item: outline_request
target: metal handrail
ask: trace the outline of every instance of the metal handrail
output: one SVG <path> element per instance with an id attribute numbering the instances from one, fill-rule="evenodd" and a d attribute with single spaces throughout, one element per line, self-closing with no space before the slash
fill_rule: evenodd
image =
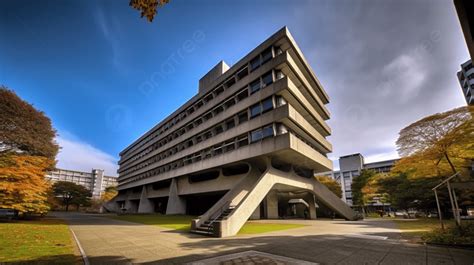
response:
<path id="1" fill-rule="evenodd" d="M 230 201 L 226 201 L 223 206 L 218 210 L 219 214 L 217 214 L 215 218 L 214 218 L 209 222 L 208 231 L 209 231 L 213 230 L 213 226 L 212 226 L 216 221 L 222 214 L 225 210 L 223 210 L 224 208 L 229 209 L 230 207 Z"/>

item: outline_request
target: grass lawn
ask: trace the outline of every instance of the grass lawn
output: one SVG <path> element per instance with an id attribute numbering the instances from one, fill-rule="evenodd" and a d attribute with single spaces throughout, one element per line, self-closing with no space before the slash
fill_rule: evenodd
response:
<path id="1" fill-rule="evenodd" d="M 433 218 L 421 218 L 419 219 L 394 219 L 394 221 L 398 226 L 402 234 L 402 238 L 409 240 L 413 240 L 417 241 L 424 234 L 440 227 L 439 219 Z M 443 220 L 445 226 L 454 224 L 454 220 Z"/>
<path id="2" fill-rule="evenodd" d="M 196 218 L 195 216 L 181 215 L 165 215 L 153 214 L 151 215 L 127 215 L 109 216 L 114 219 L 126 221 L 145 224 L 150 225 L 154 225 L 166 228 L 185 231 L 190 230 L 190 224 L 192 219 Z"/>
<path id="3" fill-rule="evenodd" d="M 298 224 L 287 224 L 265 223 L 260 223 L 247 222 L 241 229 L 238 234 L 257 234 L 283 230 L 291 229 L 296 228 L 303 227 L 306 225 Z"/>
<path id="4" fill-rule="evenodd" d="M 74 247 L 70 232 L 67 225 L 60 220 L 50 218 L 37 220 L 19 221 L 8 223 L 4 222 L 0 223 L 0 265 L 4 262 L 36 264 L 78 264 L 78 261 L 74 254 Z"/>
<path id="5" fill-rule="evenodd" d="M 126 221 L 158 226 L 171 229 L 185 231 L 189 231 L 191 220 L 196 216 L 176 215 L 120 215 L 118 216 L 112 216 L 109 218 Z M 239 232 L 239 234 L 256 234 L 302 227 L 305 225 L 295 224 L 279 224 L 261 223 L 257 223 L 247 222 L 242 228 Z"/>

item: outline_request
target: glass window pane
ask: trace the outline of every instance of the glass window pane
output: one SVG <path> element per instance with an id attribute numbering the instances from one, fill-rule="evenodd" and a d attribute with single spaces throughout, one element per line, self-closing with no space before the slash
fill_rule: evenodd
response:
<path id="1" fill-rule="evenodd" d="M 262 130 L 260 129 L 252 132 L 251 133 L 251 142 L 254 142 L 259 140 L 262 139 Z"/>
<path id="2" fill-rule="evenodd" d="M 264 127 L 263 130 L 262 134 L 262 138 L 264 138 L 268 137 L 273 136 L 273 127 L 271 124 L 270 126 Z"/>
<path id="3" fill-rule="evenodd" d="M 268 110 L 273 109 L 273 102 L 271 97 L 269 98 L 268 98 L 263 101 L 262 102 L 262 113 Z"/>
<path id="4" fill-rule="evenodd" d="M 256 80 L 251 83 L 250 82 L 250 87 L 251 93 L 254 93 L 258 91 L 259 89 L 260 91 L 261 85 L 260 80 L 258 79 Z"/>
<path id="5" fill-rule="evenodd" d="M 267 86 L 271 84 L 273 81 L 272 73 L 271 71 L 262 76 L 263 83 Z"/>
<path id="6" fill-rule="evenodd" d="M 256 115 L 260 115 L 261 111 L 261 107 L 259 103 L 251 107 L 250 112 L 251 112 L 250 116 L 253 117 L 258 116 Z"/>

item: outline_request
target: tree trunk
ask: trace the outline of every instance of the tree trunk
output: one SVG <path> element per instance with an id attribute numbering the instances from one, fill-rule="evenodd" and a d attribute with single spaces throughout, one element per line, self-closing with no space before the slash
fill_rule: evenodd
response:
<path id="1" fill-rule="evenodd" d="M 67 213 L 68 211 L 69 205 L 70 204 L 66 203 L 66 208 L 65 209 Z"/>
<path id="2" fill-rule="evenodd" d="M 449 158 L 448 154 L 447 153 L 447 152 L 444 153 L 446 160 L 447 158 L 447 161 L 449 164 L 453 172 L 453 174 L 456 174 L 457 172 L 454 166 Z"/>

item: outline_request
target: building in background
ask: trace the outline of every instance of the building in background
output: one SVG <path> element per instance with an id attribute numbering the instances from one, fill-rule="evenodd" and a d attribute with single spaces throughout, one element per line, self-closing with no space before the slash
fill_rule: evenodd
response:
<path id="1" fill-rule="evenodd" d="M 458 79 L 460 83 L 461 89 L 462 91 L 467 104 L 470 105 L 474 105 L 474 68 L 472 63 L 472 59 L 467 61 L 461 65 L 461 70 L 457 74 Z"/>
<path id="2" fill-rule="evenodd" d="M 316 202 L 327 205 L 342 217 L 350 220 L 357 218 L 355 212 L 323 185 L 315 180 L 314 173 L 332 170 L 332 161 L 326 157 L 333 148 L 326 138 L 332 132 L 326 122 L 329 118 L 329 112 L 325 106 L 330 100 L 286 27 L 272 36 L 231 67 L 222 61 L 199 80 L 199 91 L 195 96 L 120 153 L 118 187 L 119 193 L 115 200 L 117 209 L 128 212 L 178 214 L 187 214 L 200 216 L 191 223 L 192 231 L 221 237 L 235 235 L 249 218 L 258 219 L 277 218 L 286 216 L 316 218 Z"/>
<path id="3" fill-rule="evenodd" d="M 94 198 L 100 197 L 104 191 L 106 187 L 113 186 L 117 186 L 117 178 L 110 176 L 104 176 L 104 170 L 98 169 L 92 169 L 91 172 L 85 172 L 70 170 L 61 169 L 57 169 L 47 174 L 45 178 L 53 182 L 60 181 L 66 181 L 81 185 L 85 187 L 91 191 Z"/>
<path id="4" fill-rule="evenodd" d="M 340 171 L 332 171 L 316 174 L 316 176 L 329 176 L 339 182 L 341 186 L 343 199 L 347 204 L 352 206 L 352 194 L 351 190 L 352 180 L 358 176 L 363 169 L 368 169 L 373 170 L 378 173 L 389 172 L 392 167 L 398 159 L 394 159 L 370 163 L 364 163 L 364 157 L 359 153 L 356 154 L 348 155 L 339 158 Z M 376 201 L 372 204 L 377 207 L 380 202 Z"/>

